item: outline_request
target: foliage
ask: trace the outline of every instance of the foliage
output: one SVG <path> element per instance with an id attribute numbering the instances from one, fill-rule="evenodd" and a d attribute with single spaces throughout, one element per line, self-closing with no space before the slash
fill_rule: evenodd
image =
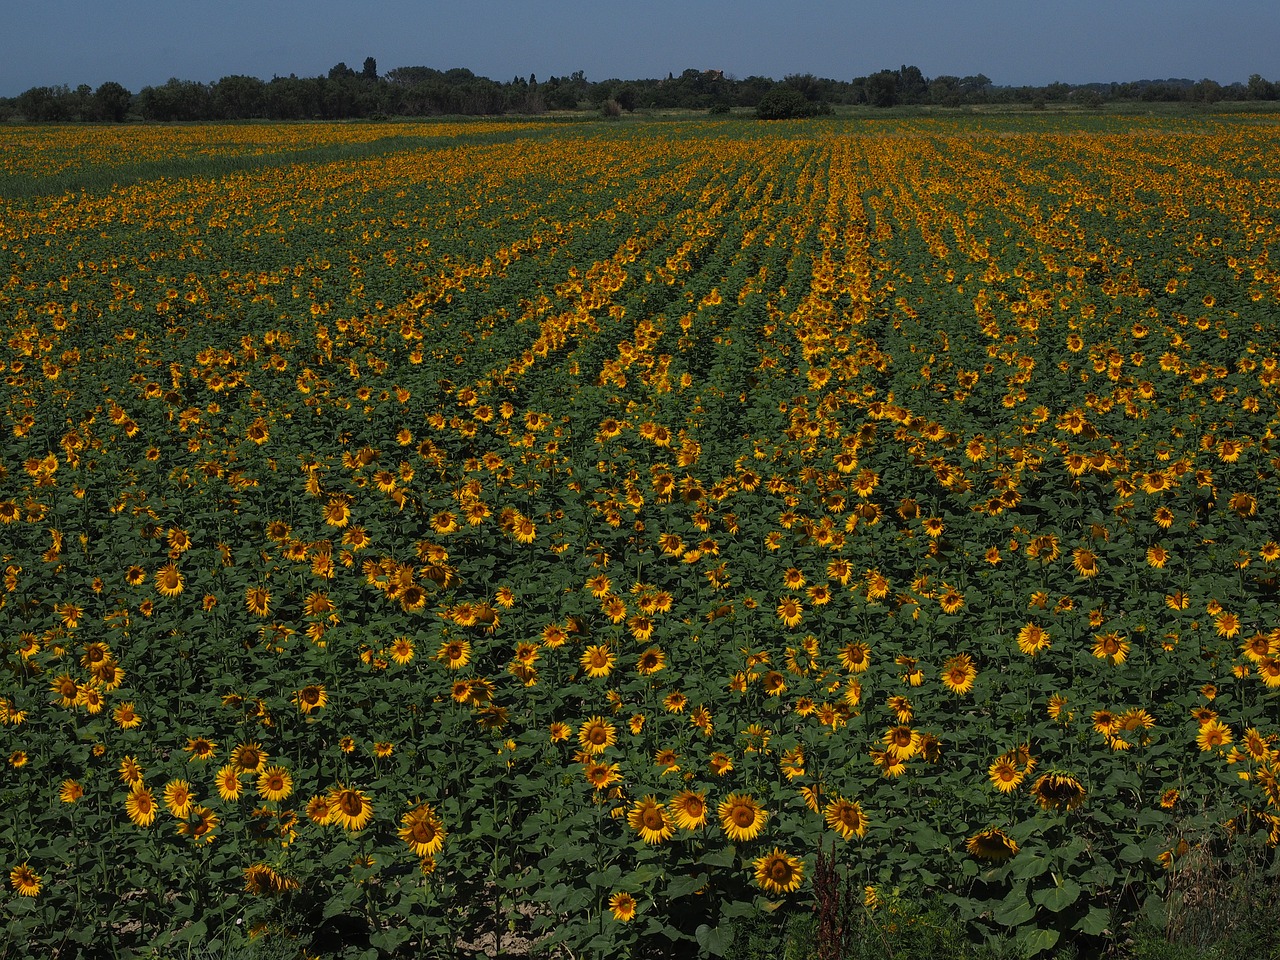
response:
<path id="1" fill-rule="evenodd" d="M 673 124 L 428 124 L 400 141 L 383 125 L 16 129 L 2 184 L 0 236 L 9 270 L 1 285 L 0 680 L 5 930 L 18 955 L 37 944 L 71 957 L 103 942 L 173 952 L 261 927 L 312 952 L 443 950 L 513 937 L 578 956 L 731 955 L 757 916 L 805 913 L 837 869 L 868 951 L 888 931 L 935 955 L 1006 934 L 1019 952 L 1085 951 L 1143 918 L 1163 929 L 1218 872 L 1195 861 L 1199 848 L 1228 863 L 1247 837 L 1266 858 L 1280 833 L 1280 628 L 1275 611 L 1280 552 L 1280 368 L 1271 173 L 1278 131 L 1255 117 L 1065 119 L 1048 115 L 956 122 L 936 118 L 770 125 L 721 119 Z M 74 174 L 94 188 L 41 192 L 40 180 Z M 189 175 L 129 165 L 148 155 Z"/>
<path id="2" fill-rule="evenodd" d="M 788 84 L 780 84 L 764 96 L 757 106 L 757 118 L 764 120 L 776 120 L 795 119 L 816 116 L 822 111 L 821 105 L 806 98 L 802 92 Z"/>

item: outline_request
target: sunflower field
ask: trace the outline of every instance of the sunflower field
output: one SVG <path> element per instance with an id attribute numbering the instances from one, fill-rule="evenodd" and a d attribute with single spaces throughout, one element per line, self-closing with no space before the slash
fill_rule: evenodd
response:
<path id="1" fill-rule="evenodd" d="M 373 124 L 7 131 L 0 153 L 0 757 L 1 957 L 50 946 L 61 956 L 226 941 L 233 931 L 287 931 L 312 956 L 337 936 L 377 954 L 448 956 L 517 929 L 542 948 L 598 957 L 727 951 L 738 918 L 810 907 L 820 849 L 846 869 L 870 907 L 896 888 L 938 898 L 981 932 L 1012 934 L 1030 951 L 1101 940 L 1137 916 L 1163 917 L 1170 869 L 1192 851 L 1280 840 L 1280 173 L 1280 124 L 1271 116 L 1036 117 L 748 122 Z"/>

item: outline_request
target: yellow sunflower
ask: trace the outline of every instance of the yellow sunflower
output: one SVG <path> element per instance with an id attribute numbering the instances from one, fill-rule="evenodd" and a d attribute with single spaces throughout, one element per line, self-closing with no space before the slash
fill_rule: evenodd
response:
<path id="1" fill-rule="evenodd" d="M 824 818 L 828 825 L 847 840 L 852 838 L 865 836 L 869 822 L 858 802 L 837 797 L 826 804 Z"/>
<path id="2" fill-rule="evenodd" d="M 736 842 L 744 842 L 752 840 L 760 834 L 767 818 L 767 812 L 748 794 L 738 794 L 734 793 L 727 798 L 717 808 L 723 830 L 730 839 Z"/>
<path id="3" fill-rule="evenodd" d="M 181 820 L 185 820 L 190 812 L 194 798 L 189 784 L 186 780 L 176 779 L 169 782 L 165 787 L 163 794 L 165 805 L 174 817 Z"/>
<path id="4" fill-rule="evenodd" d="M 398 835 L 409 847 L 414 854 L 420 857 L 433 856 L 441 850 L 447 835 L 442 822 L 433 807 L 427 804 L 423 804 L 402 815 Z"/>
<path id="5" fill-rule="evenodd" d="M 768 892 L 775 894 L 791 893 L 799 889 L 803 878 L 803 865 L 802 861 L 775 847 L 772 851 L 754 860 L 754 873 L 756 884 Z"/>
<path id="6" fill-rule="evenodd" d="M 634 803 L 628 815 L 628 825 L 640 835 L 643 841 L 648 844 L 662 843 L 674 834 L 675 824 L 667 815 L 663 807 L 653 795 L 649 795 Z"/>
<path id="7" fill-rule="evenodd" d="M 131 821 L 139 827 L 149 827 L 154 821 L 157 814 L 157 805 L 151 792 L 139 782 L 132 786 L 125 802 L 126 811 Z"/>
<path id="8" fill-rule="evenodd" d="M 615 744 L 617 738 L 615 725 L 600 717 L 596 716 L 590 718 L 582 724 L 577 735 L 582 748 L 589 754 L 594 755 L 603 753 L 606 748 Z"/>
<path id="9" fill-rule="evenodd" d="M 633 919 L 637 910 L 637 903 L 633 896 L 626 892 L 616 892 L 610 898 L 609 903 L 610 911 L 616 920 L 625 923 Z"/>
<path id="10" fill-rule="evenodd" d="M 281 802 L 291 794 L 293 789 L 293 781 L 292 776 L 287 769 L 279 766 L 271 766 L 262 771 L 257 778 L 257 789 L 260 796 L 271 802 Z"/>
<path id="11" fill-rule="evenodd" d="M 705 794 L 687 789 L 676 794 L 668 803 L 668 807 L 678 827 L 685 830 L 696 830 L 702 828 L 708 821 L 708 811 Z"/>
<path id="12" fill-rule="evenodd" d="M 30 897 L 36 897 L 41 891 L 41 877 L 25 862 L 12 868 L 9 875 L 12 888 L 21 896 Z"/>
<path id="13" fill-rule="evenodd" d="M 331 822 L 336 823 L 344 829 L 354 831 L 362 830 L 373 817 L 373 804 L 362 791 L 339 784 L 331 792 L 329 797 Z"/>

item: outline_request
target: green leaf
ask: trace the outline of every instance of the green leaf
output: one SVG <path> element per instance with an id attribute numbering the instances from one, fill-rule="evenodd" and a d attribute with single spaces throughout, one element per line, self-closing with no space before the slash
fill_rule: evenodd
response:
<path id="1" fill-rule="evenodd" d="M 703 923 L 695 931 L 697 940 L 701 948 L 710 955 L 716 957 L 725 956 L 733 940 L 733 927 L 722 924 L 713 928 Z"/>
<path id="2" fill-rule="evenodd" d="M 1019 884 L 1010 892 L 995 910 L 993 916 L 996 922 L 1007 927 L 1016 927 L 1029 922 L 1035 917 L 1036 908 L 1027 898 L 1024 885 Z"/>
<path id="3" fill-rule="evenodd" d="M 1061 885 L 1033 892 L 1033 900 L 1053 912 L 1058 912 L 1075 903 L 1081 892 L 1081 887 L 1074 881 L 1068 879 L 1063 881 Z"/>
<path id="4" fill-rule="evenodd" d="M 1090 908 L 1088 912 L 1075 924 L 1074 929 L 1082 933 L 1093 936 L 1101 935 L 1109 928 L 1111 921 L 1110 911 L 1104 908 L 1095 906 Z"/>
<path id="5" fill-rule="evenodd" d="M 1060 935 L 1058 930 L 1042 928 L 1028 931 L 1018 937 L 1018 942 L 1026 956 L 1034 956 L 1044 951 L 1052 949 L 1058 941 Z"/>

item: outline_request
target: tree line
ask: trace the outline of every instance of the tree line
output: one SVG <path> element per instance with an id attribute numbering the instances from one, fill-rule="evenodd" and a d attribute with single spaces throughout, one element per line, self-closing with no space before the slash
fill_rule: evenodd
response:
<path id="1" fill-rule="evenodd" d="M 1119 101 L 1216 103 L 1223 100 L 1280 100 L 1280 85 L 1255 74 L 1245 83 L 1220 84 L 1212 80 L 1166 79 L 1123 83 L 1053 84 L 1042 86 L 996 86 L 986 75 L 926 77 L 916 65 L 905 65 L 845 81 L 806 74 L 790 75 L 779 81 L 766 77 L 733 78 L 717 70 L 688 69 L 659 79 L 587 81 L 582 71 L 541 81 L 534 75 L 498 82 L 461 67 L 444 71 L 424 66 L 400 67 L 379 74 L 375 58 L 368 57 L 359 71 L 339 62 L 324 75 L 312 77 L 276 76 L 269 81 L 235 74 L 210 83 L 177 79 L 133 92 L 112 80 L 97 87 L 35 86 L 11 98 L 0 98 L 0 121 L 79 122 L 348 119 L 446 115 L 540 114 L 549 111 L 601 109 L 608 113 L 677 108 L 727 112 L 735 108 L 755 108 L 761 116 L 797 116 L 822 112 L 834 105 L 866 105 L 883 108 L 905 105 L 957 106 L 998 103 L 1042 106 L 1056 102 L 1074 102 L 1093 106 Z"/>

